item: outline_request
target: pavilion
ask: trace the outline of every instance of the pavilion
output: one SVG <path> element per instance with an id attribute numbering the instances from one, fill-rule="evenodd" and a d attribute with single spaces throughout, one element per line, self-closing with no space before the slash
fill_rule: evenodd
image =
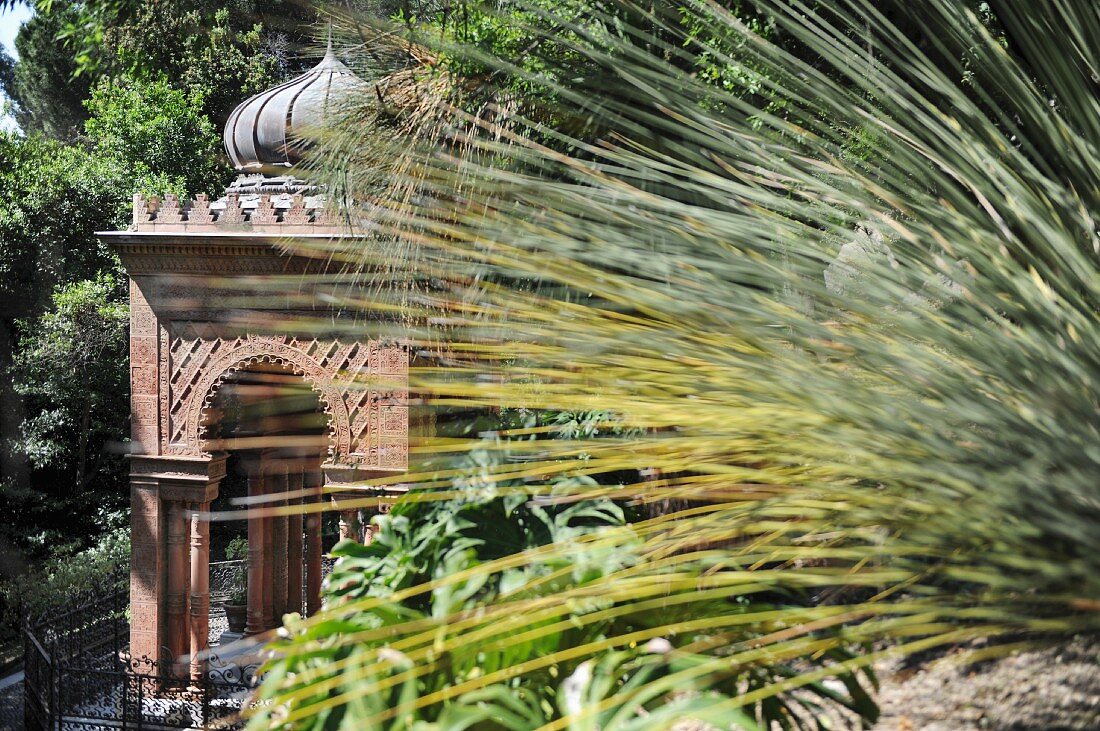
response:
<path id="1" fill-rule="evenodd" d="M 318 610 L 321 579 L 320 501 L 339 510 L 344 500 L 372 494 L 354 483 L 407 470 L 410 427 L 408 388 L 409 351 L 402 343 L 384 338 L 393 328 L 384 315 L 341 310 L 327 283 L 338 278 L 348 288 L 348 265 L 304 253 L 313 245 L 350 236 L 320 189 L 289 174 L 302 155 L 298 141 L 303 131 L 323 119 L 330 105 L 362 83 L 330 50 L 320 64 L 303 75 L 244 101 L 231 115 L 224 131 L 225 149 L 241 176 L 218 199 L 134 198 L 131 229 L 99 234 L 119 254 L 130 279 L 132 567 L 130 597 L 130 655 L 166 663 L 189 663 L 192 679 L 203 676 L 202 652 L 208 648 L 210 534 L 207 514 L 233 459 L 247 471 L 248 496 L 254 506 L 313 505 L 313 510 L 251 510 L 248 514 L 248 635 L 277 627 L 284 612 Z M 273 413 L 270 404 L 279 388 L 291 389 L 299 405 L 290 413 Z M 367 539 L 353 509 L 341 511 L 341 534 Z"/>

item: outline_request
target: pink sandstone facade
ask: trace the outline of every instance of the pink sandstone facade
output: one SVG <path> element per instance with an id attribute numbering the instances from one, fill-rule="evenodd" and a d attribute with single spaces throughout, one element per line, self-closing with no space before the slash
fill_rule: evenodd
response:
<path id="1" fill-rule="evenodd" d="M 288 241 L 331 240 L 339 231 L 320 208 L 307 208 L 301 195 L 261 196 L 246 210 L 232 194 L 216 212 L 202 196 L 184 208 L 172 197 L 163 202 L 135 197 L 132 229 L 100 234 L 118 252 L 130 276 L 131 298 L 132 511 L 131 656 L 161 660 L 191 658 L 193 674 L 203 672 L 199 654 L 208 647 L 210 525 L 203 519 L 226 474 L 226 453 L 210 448 L 208 431 L 217 418 L 218 387 L 236 372 L 275 367 L 302 378 L 316 393 L 329 423 L 323 454 L 280 456 L 276 447 L 251 455 L 248 495 L 273 506 L 312 502 L 317 507 L 378 492 L 358 490 L 353 482 L 407 470 L 409 434 L 408 350 L 401 344 L 370 337 L 371 319 L 349 328 L 342 312 L 321 307 L 301 293 L 327 276 L 325 261 L 286 254 Z M 273 629 L 285 611 L 299 611 L 292 597 L 306 595 L 307 612 L 319 607 L 321 552 L 318 513 L 272 516 L 249 513 L 249 634 Z M 340 528 L 349 535 L 356 534 L 354 512 L 344 511 Z M 381 332 L 386 322 L 374 320 Z"/>

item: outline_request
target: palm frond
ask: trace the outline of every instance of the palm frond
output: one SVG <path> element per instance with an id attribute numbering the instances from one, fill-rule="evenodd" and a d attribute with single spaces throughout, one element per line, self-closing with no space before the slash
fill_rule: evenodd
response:
<path id="1" fill-rule="evenodd" d="M 678 500 L 684 509 L 487 561 L 468 557 L 425 584 L 378 596 L 368 590 L 374 558 L 348 549 L 344 568 L 363 577 L 359 591 L 333 590 L 327 613 L 292 627 L 264 688 L 273 705 L 255 723 L 299 727 L 420 728 L 657 728 L 684 714 L 750 729 L 759 717 L 802 725 L 807 693 L 828 676 L 848 678 L 886 652 L 905 652 L 981 637 L 1098 629 L 1100 375 L 1097 88 L 1098 16 L 1090 3 L 1063 0 L 1043 9 L 993 2 L 993 20 L 948 0 L 890 14 L 863 0 L 759 3 L 777 33 L 765 40 L 726 8 L 703 0 L 657 7 L 620 0 L 575 13 L 542 11 L 564 32 L 542 39 L 543 68 L 497 62 L 556 105 L 552 116 L 490 98 L 481 105 L 437 97 L 430 127 L 394 142 L 371 132 L 376 115 L 349 116 L 325 138 L 320 161 L 353 199 L 370 200 L 378 244 L 348 254 L 387 260 L 387 273 L 422 285 L 354 304 L 404 310 L 407 337 L 448 362 L 413 372 L 414 387 L 439 406 L 604 412 L 624 431 L 597 439 L 435 440 L 421 448 L 422 465 L 401 481 L 426 486 L 407 510 L 455 483 L 446 461 L 480 448 L 500 457 L 479 472 L 479 482 L 536 504 L 599 497 L 630 503 Z M 756 80 L 755 88 L 723 88 L 697 72 L 702 55 Z M 411 617 L 403 602 L 421 594 L 433 611 Z M 385 165 L 386 184 L 355 166 Z M 501 578 L 525 569 L 531 576 L 516 585 Z M 897 644 L 878 652 L 865 649 L 886 638 Z"/>

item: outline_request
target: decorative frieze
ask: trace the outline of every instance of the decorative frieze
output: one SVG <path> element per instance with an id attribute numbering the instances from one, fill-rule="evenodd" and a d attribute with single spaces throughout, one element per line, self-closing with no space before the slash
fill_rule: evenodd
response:
<path id="1" fill-rule="evenodd" d="M 193 276 L 270 275 L 322 273 L 326 264 L 322 259 L 286 254 L 282 246 L 282 235 L 290 233 L 279 223 L 260 227 L 264 230 L 245 230 L 208 225 L 204 236 L 193 236 L 179 228 L 187 224 L 165 225 L 164 230 L 158 229 L 154 234 L 129 232 L 105 232 L 99 235 L 120 253 L 127 271 L 132 276 L 149 279 L 170 275 Z M 152 313 L 142 301 L 133 308 L 132 323 L 141 323 L 140 332 L 155 332 Z M 189 292 L 185 299 L 207 298 L 209 284 Z M 307 233 L 327 239 L 335 235 L 309 224 Z M 165 303 L 157 302 L 158 308 Z M 297 236 L 306 235 L 298 231 Z"/>

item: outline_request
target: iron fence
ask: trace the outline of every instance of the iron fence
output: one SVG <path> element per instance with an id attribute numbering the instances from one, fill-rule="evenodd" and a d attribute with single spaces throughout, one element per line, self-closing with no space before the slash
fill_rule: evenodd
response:
<path id="1" fill-rule="evenodd" d="M 65 604 L 26 620 L 24 630 L 24 724 L 29 731 L 98 731 L 102 729 L 180 729 L 237 728 L 239 716 L 258 680 L 259 658 L 242 654 L 226 657 L 210 653 L 201 683 L 190 678 L 188 667 L 173 663 L 161 664 L 148 658 L 128 658 L 128 571 L 121 568 L 96 586 L 72 596 Z"/>
<path id="2" fill-rule="evenodd" d="M 237 657 L 223 659 L 213 654 L 208 658 L 208 669 L 202 681 L 197 683 L 184 671 L 174 666 L 161 666 L 149 660 L 132 661 L 114 669 L 59 664 L 55 669 L 56 705 L 50 724 L 39 727 L 69 731 L 98 731 L 102 729 L 234 729 L 243 726 L 240 716 L 258 682 L 259 661 Z"/>
<path id="3" fill-rule="evenodd" d="M 247 562 L 242 559 L 209 563 L 210 571 L 209 589 L 211 603 L 226 602 L 238 588 L 245 586 L 246 580 Z"/>
<path id="4" fill-rule="evenodd" d="M 129 624 L 129 571 L 121 566 L 97 584 L 71 596 L 65 603 L 24 621 L 24 721 L 27 731 L 98 731 L 102 729 L 234 729 L 244 725 L 238 720 L 259 681 L 260 658 L 242 653 L 224 657 L 213 650 L 206 659 L 202 680 L 196 683 L 189 675 L 189 668 L 176 663 L 162 664 L 148 658 L 128 657 Z M 211 563 L 211 598 L 214 603 L 225 601 L 236 586 L 246 562 L 228 561 Z M 322 575 L 326 576 L 332 569 L 334 558 L 323 556 Z"/>

